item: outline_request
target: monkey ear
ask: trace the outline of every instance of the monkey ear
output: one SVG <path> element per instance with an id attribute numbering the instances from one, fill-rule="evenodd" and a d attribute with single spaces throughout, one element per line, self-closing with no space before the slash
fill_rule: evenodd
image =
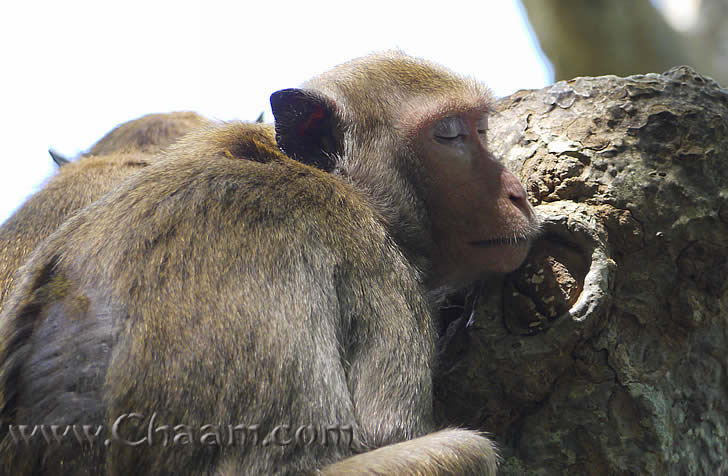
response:
<path id="1" fill-rule="evenodd" d="M 334 159 L 340 152 L 340 132 L 334 105 L 326 99 L 312 92 L 300 89 L 283 89 L 272 94 L 270 100 L 275 122 L 276 139 L 281 150 L 296 160 L 329 172 L 333 170 L 336 164 Z"/>
<path id="2" fill-rule="evenodd" d="M 70 161 L 65 157 L 51 148 L 48 151 L 52 158 L 55 163 L 59 168 L 71 162 Z"/>

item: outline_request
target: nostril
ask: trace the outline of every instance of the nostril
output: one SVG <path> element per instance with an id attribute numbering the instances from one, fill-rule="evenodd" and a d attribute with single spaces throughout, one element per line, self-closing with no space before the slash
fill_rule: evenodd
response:
<path id="1" fill-rule="evenodd" d="M 509 200 L 515 205 L 521 208 L 526 200 L 526 194 L 523 188 L 519 183 L 508 186 L 506 190 L 508 195 Z"/>
<path id="2" fill-rule="evenodd" d="M 525 193 L 522 191 L 510 191 L 509 194 L 509 199 L 516 204 L 525 200 Z"/>
<path id="3" fill-rule="evenodd" d="M 518 187 L 509 187 L 507 191 L 508 197 L 512 204 L 517 208 L 527 214 L 529 214 L 528 210 L 529 206 L 526 193 L 524 189 L 518 183 Z"/>
<path id="4" fill-rule="evenodd" d="M 503 191 L 504 189 L 505 194 L 513 204 L 520 208 L 525 207 L 526 197 L 526 193 L 520 182 L 514 174 L 509 171 L 504 170 L 502 177 Z"/>

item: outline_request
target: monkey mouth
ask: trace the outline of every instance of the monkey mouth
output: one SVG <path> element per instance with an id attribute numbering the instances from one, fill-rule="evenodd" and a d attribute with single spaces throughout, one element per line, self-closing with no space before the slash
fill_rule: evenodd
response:
<path id="1" fill-rule="evenodd" d="M 505 246 L 519 246 L 528 245 L 531 241 L 530 237 L 524 236 L 518 237 L 503 237 L 485 240 L 472 241 L 469 243 L 471 246 L 484 248 L 488 247 Z"/>

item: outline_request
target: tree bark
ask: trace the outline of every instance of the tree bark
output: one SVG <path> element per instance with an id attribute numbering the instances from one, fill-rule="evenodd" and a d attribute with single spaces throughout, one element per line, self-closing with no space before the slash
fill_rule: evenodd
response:
<path id="1" fill-rule="evenodd" d="M 546 225 L 526 264 L 512 275 L 491 277 L 472 293 L 453 297 L 442 313 L 447 328 L 441 340 L 441 368 L 436 383 L 436 412 L 442 422 L 478 427 L 494 435 L 505 457 L 500 474 L 582 474 L 727 474 L 728 465 L 728 251 L 728 91 L 689 68 L 683 66 L 664 73 L 621 78 L 610 76 L 563 81 L 538 91 L 521 91 L 500 101 L 491 125 L 491 149 L 510 169 L 519 174 Z"/>
<path id="2" fill-rule="evenodd" d="M 660 71 L 686 63 L 720 81 L 725 81 L 728 76 L 728 45 L 724 33 L 728 24 L 728 4 L 723 0 L 702 0 L 696 23 L 684 31 L 677 31 L 670 26 L 663 15 L 650 0 L 520 0 L 543 51 L 552 64 L 555 78 L 559 80 L 580 76 L 610 74 L 625 75 L 653 71 Z"/>
<path id="3" fill-rule="evenodd" d="M 552 0 L 521 0 L 544 52 L 552 63 L 556 80 L 579 76 L 609 74 L 625 75 L 653 71 L 662 71 L 675 65 L 688 64 L 690 59 L 681 36 L 671 28 L 649 0 L 612 0 L 608 1 Z"/>

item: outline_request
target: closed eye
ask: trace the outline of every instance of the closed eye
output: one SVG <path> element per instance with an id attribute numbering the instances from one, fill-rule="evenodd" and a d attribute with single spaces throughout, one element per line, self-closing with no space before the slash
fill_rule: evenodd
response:
<path id="1" fill-rule="evenodd" d="M 435 139 L 439 142 L 446 144 L 449 143 L 453 143 L 461 141 L 463 141 L 467 136 L 463 134 L 457 134 L 459 135 L 451 136 L 447 136 L 435 135 Z"/>
<path id="2" fill-rule="evenodd" d="M 488 129 L 488 118 L 487 116 L 483 116 L 477 123 L 477 131 L 479 135 L 484 135 L 487 133 Z"/>
<path id="3" fill-rule="evenodd" d="M 435 124 L 432 129 L 432 134 L 435 140 L 444 144 L 449 144 L 461 142 L 467 137 L 468 132 L 462 119 L 457 116 L 453 116 L 442 119 Z"/>

